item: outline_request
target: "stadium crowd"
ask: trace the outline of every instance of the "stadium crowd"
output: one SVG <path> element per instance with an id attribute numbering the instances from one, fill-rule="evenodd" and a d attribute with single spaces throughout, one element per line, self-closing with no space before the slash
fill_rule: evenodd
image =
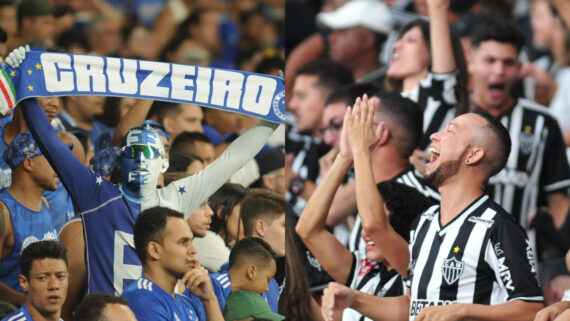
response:
<path id="1" fill-rule="evenodd" d="M 286 148 L 287 254 L 285 286 L 280 300 L 288 302 L 285 314 L 289 320 L 570 320 L 570 212 L 569 191 L 570 184 L 568 106 L 566 73 L 569 65 L 570 2 L 562 0 L 387 0 L 310 1 L 294 0 L 286 2 L 286 62 L 287 111 Z"/>
<path id="2" fill-rule="evenodd" d="M 284 319 L 277 306 L 284 277 L 285 236 L 284 126 L 247 115 L 197 105 L 121 97 L 74 96 L 26 98 L 0 120 L 0 252 L 0 320 L 185 320 Z M 18 68 L 30 50 L 146 60 L 243 71 L 276 76 L 284 69 L 284 0 L 236 0 L 226 1 L 172 0 L 112 1 L 9 0 L 0 2 L 0 55 L 3 67 Z"/>

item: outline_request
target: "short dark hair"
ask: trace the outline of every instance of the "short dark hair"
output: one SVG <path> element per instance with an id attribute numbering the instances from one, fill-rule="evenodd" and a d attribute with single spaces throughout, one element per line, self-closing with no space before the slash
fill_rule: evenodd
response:
<path id="1" fill-rule="evenodd" d="M 103 314 L 104 308 L 109 304 L 118 304 L 128 306 L 128 300 L 124 297 L 116 296 L 106 293 L 95 293 L 87 296 L 82 300 L 77 309 L 74 315 L 74 321 L 106 321 L 107 319 Z"/>
<path id="2" fill-rule="evenodd" d="M 143 264 L 146 262 L 146 246 L 150 241 L 161 242 L 163 238 L 162 231 L 165 229 L 168 217 L 172 217 L 184 219 L 184 215 L 177 211 L 164 207 L 156 206 L 142 211 L 137 218 L 133 229 L 135 248 L 137 255 Z"/>
<path id="3" fill-rule="evenodd" d="M 393 181 L 384 181 L 377 185 L 379 191 L 390 213 L 388 217 L 390 224 L 397 233 L 407 241 L 409 241 L 410 226 L 419 215 L 431 206 L 435 204 L 435 202 L 421 193 L 416 189 L 406 185 Z"/>
<path id="4" fill-rule="evenodd" d="M 59 259 L 63 260 L 67 267 L 68 261 L 66 253 L 67 251 L 58 241 L 52 240 L 45 240 L 37 242 L 31 244 L 24 249 L 19 259 L 21 274 L 28 278 L 34 261 L 48 258 Z"/>
<path id="5" fill-rule="evenodd" d="M 317 76 L 316 86 L 327 91 L 327 96 L 328 93 L 344 86 L 352 84 L 354 81 L 352 71 L 340 63 L 329 60 L 314 60 L 306 63 L 297 69 L 296 73 L 297 77 L 301 75 L 310 75 Z"/>
<path id="6" fill-rule="evenodd" d="M 489 165 L 489 177 L 491 177 L 498 173 L 503 169 L 507 162 L 511 151 L 511 146 L 512 144 L 509 132 L 505 126 L 497 119 L 493 117 L 488 113 L 482 110 L 478 110 L 474 112 L 487 120 L 487 127 L 496 139 L 493 140 L 495 146 L 498 153 L 495 160 L 492 161 Z"/>
<path id="7" fill-rule="evenodd" d="M 167 172 L 185 172 L 190 165 L 195 161 L 199 161 L 200 163 L 205 164 L 202 158 L 194 154 L 177 151 L 178 152 L 170 153 L 169 166 Z"/>
<path id="8" fill-rule="evenodd" d="M 417 103 L 407 98 L 402 97 L 400 94 L 391 92 L 383 92 L 378 95 L 380 99 L 380 105 L 375 112 L 381 114 L 381 120 L 385 121 L 387 127 L 392 131 L 397 142 L 396 149 L 400 157 L 404 158 L 408 158 L 418 146 L 423 133 L 423 110 Z"/>
<path id="9" fill-rule="evenodd" d="M 154 101 L 150 110 L 147 117 L 149 118 L 155 115 L 158 122 L 163 125 L 164 123 L 164 119 L 169 116 L 175 116 L 179 114 L 182 110 L 179 103 L 168 102 L 156 100 Z"/>
<path id="10" fill-rule="evenodd" d="M 525 43 L 525 37 L 524 35 L 517 26 L 510 22 L 497 19 L 493 17 L 494 18 L 489 19 L 484 23 L 478 25 L 473 32 L 471 36 L 471 43 L 473 48 L 478 48 L 482 42 L 493 40 L 502 43 L 515 45 L 518 54 Z"/>
<path id="11" fill-rule="evenodd" d="M 258 189 L 256 190 L 252 190 L 243 200 L 240 211 L 240 215 L 243 222 L 245 236 L 252 236 L 255 229 L 255 222 L 257 219 L 261 219 L 265 221 L 269 224 L 274 220 L 285 214 L 285 200 L 283 195 L 276 192 L 264 189 Z"/>
<path id="12" fill-rule="evenodd" d="M 185 147 L 193 148 L 196 142 L 203 142 L 212 144 L 212 142 L 208 136 L 202 133 L 198 132 L 183 132 L 176 136 L 174 140 L 171 145 L 170 153 L 185 152 Z"/>
<path id="13" fill-rule="evenodd" d="M 343 87 L 337 90 L 332 92 L 328 97 L 325 103 L 325 107 L 330 104 L 338 103 L 340 102 L 345 104 L 350 107 L 358 97 L 362 97 L 365 93 L 370 97 L 377 95 L 380 91 L 380 87 L 369 83 L 363 84 L 356 84 Z"/>
<path id="14" fill-rule="evenodd" d="M 261 239 L 256 237 L 247 237 L 238 241 L 231 250 L 229 258 L 229 264 L 228 268 L 232 268 L 232 267 L 250 263 L 259 264 L 263 266 L 269 265 L 271 261 L 276 262 L 276 255 L 268 243 Z"/>

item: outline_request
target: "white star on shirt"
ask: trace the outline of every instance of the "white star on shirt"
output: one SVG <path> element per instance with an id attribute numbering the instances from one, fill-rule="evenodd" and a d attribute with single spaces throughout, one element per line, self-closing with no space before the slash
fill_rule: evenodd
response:
<path id="1" fill-rule="evenodd" d="M 99 185 L 101 185 L 102 181 L 102 179 L 99 175 L 96 179 L 96 183 Z"/>

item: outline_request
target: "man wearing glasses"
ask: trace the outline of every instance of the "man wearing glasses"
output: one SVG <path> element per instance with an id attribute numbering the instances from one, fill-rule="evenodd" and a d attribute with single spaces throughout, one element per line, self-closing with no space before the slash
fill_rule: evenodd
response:
<path id="1" fill-rule="evenodd" d="M 142 275 L 141 263 L 134 250 L 133 235 L 133 226 L 138 215 L 142 210 L 156 206 L 168 207 L 183 213 L 191 213 L 260 150 L 277 125 L 263 120 L 232 143 L 224 153 L 204 170 L 194 175 L 176 181 L 163 188 L 156 189 L 159 174 L 165 172 L 168 166 L 163 143 L 156 131 L 148 126 L 132 128 L 125 137 L 116 163 L 122 174 L 122 182 L 116 186 L 82 165 L 59 139 L 35 99 L 26 99 L 22 104 L 23 113 L 27 123 L 40 148 L 52 165 L 67 188 L 78 207 L 83 220 L 85 248 L 85 261 L 86 271 L 81 271 L 87 278 L 87 293 L 104 292 L 118 295 L 132 282 Z"/>

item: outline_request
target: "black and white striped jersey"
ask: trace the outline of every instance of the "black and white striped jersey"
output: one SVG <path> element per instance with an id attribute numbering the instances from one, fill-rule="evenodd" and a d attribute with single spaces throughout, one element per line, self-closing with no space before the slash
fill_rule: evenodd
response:
<path id="1" fill-rule="evenodd" d="M 565 147 L 559 125 L 546 108 L 531 101 L 519 98 L 517 104 L 506 114 L 498 118 L 509 131 L 512 142 L 511 152 L 507 163 L 504 169 L 489 180 L 488 193 L 509 213 L 513 215 L 521 225 L 525 226 L 529 215 L 539 206 L 546 205 L 545 195 L 551 192 L 564 190 L 570 187 L 570 170 L 565 152 Z"/>
<path id="2" fill-rule="evenodd" d="M 383 297 L 399 296 L 404 294 L 404 282 L 401 276 L 393 269 L 388 271 L 385 265 L 367 259 L 365 251 L 355 251 L 353 254 L 353 261 L 351 271 L 346 286 L 374 296 Z M 344 310 L 342 320 L 345 321 L 371 321 L 371 319 L 352 309 L 349 308 Z"/>
<path id="3" fill-rule="evenodd" d="M 416 189 L 425 196 L 431 199 L 436 203 L 440 203 L 440 196 L 436 189 L 430 186 L 415 169 L 412 165 L 410 167 L 400 173 L 392 179 L 397 182 L 411 187 Z M 348 247 L 351 252 L 358 251 L 365 252 L 365 244 L 361 236 L 362 228 L 360 216 L 356 216 L 355 224 L 351 233 Z"/>
<path id="4" fill-rule="evenodd" d="M 513 217 L 491 199 L 487 194 L 483 194 L 445 226 L 440 226 L 440 205 L 435 205 L 422 214 L 415 222 L 410 233 L 410 261 L 407 284 L 410 289 L 411 298 L 410 309 L 410 320 L 414 319 L 424 307 L 430 306 L 451 304 L 456 302 L 495 305 L 517 299 L 535 302 L 543 302 L 543 296 L 537 280 L 534 256 L 528 239 L 524 230 Z"/>
<path id="5" fill-rule="evenodd" d="M 406 92 L 402 92 L 401 95 L 419 104 L 422 108 L 424 112 L 423 121 L 423 135 L 419 145 L 419 149 L 426 150 L 430 143 L 430 135 L 441 130 L 450 121 L 455 117 L 458 102 L 457 87 L 457 77 L 458 71 L 449 73 L 439 74 L 430 72 L 427 76 L 422 79 L 418 85 L 411 90 Z"/>
<path id="6" fill-rule="evenodd" d="M 286 133 L 286 145 L 287 153 L 294 155 L 291 169 L 301 178 L 305 180 L 309 180 L 318 184 L 320 170 L 319 159 L 330 150 L 330 146 L 326 145 L 321 139 L 313 136 L 299 133 L 295 126 L 290 126 Z M 286 201 L 290 203 L 297 213 L 301 213 L 306 204 L 306 200 L 296 196 L 287 191 L 286 196 Z"/>

